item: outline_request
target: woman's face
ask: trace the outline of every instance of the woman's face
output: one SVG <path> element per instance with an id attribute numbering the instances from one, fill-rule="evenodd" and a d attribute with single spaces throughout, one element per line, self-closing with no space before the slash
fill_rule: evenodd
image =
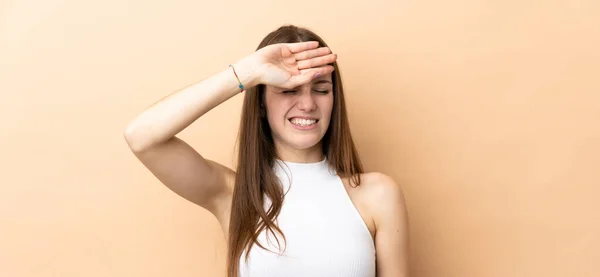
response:
<path id="1" fill-rule="evenodd" d="M 270 86 L 266 86 L 265 102 L 267 118 L 272 132 L 273 138 L 277 148 L 291 149 L 296 150 L 303 150 L 315 147 L 320 147 L 320 143 L 328 128 L 330 121 L 334 98 L 333 97 L 333 87 L 331 73 L 317 78 L 309 83 L 294 89 L 284 89 Z"/>

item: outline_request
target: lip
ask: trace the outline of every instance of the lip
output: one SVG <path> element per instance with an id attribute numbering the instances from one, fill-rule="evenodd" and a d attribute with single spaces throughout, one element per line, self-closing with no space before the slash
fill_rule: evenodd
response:
<path id="1" fill-rule="evenodd" d="M 288 122 L 295 128 L 299 130 L 311 130 L 316 128 L 319 121 L 319 120 L 315 118 L 305 117 L 292 117 L 288 119 Z M 313 124 L 308 126 L 299 126 L 292 123 L 291 120 L 293 118 L 311 119 L 315 119 L 317 121 Z"/>
<path id="2" fill-rule="evenodd" d="M 297 118 L 311 120 L 313 119 L 318 121 L 319 119 L 315 117 L 301 116 L 291 116 L 293 117 L 289 117 L 288 120 L 291 120 L 293 118 Z"/>

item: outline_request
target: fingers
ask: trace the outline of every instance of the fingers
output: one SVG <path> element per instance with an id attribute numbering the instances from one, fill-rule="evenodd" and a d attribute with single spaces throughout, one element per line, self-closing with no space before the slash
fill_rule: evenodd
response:
<path id="1" fill-rule="evenodd" d="M 329 47 L 320 47 L 320 48 L 304 51 L 294 54 L 295 59 L 299 61 L 321 56 L 324 56 L 328 54 L 331 54 L 331 51 Z"/>
<path id="2" fill-rule="evenodd" d="M 300 70 L 305 69 L 322 66 L 335 62 L 337 58 L 337 54 L 331 54 L 324 56 L 320 56 L 318 57 L 305 60 L 298 61 L 297 63 Z"/>
<path id="3" fill-rule="evenodd" d="M 311 72 L 308 74 L 312 74 L 312 79 L 332 73 L 334 71 L 334 67 L 330 65 L 327 65 L 323 66 L 308 70 L 306 70 Z M 318 73 L 318 77 L 317 75 Z"/>
<path id="4" fill-rule="evenodd" d="M 313 49 L 318 47 L 319 43 L 318 41 L 309 41 L 305 42 L 291 43 L 287 44 L 287 46 L 292 53 L 296 53 L 308 50 Z"/>
<path id="5" fill-rule="evenodd" d="M 295 88 L 308 83 L 317 78 L 324 75 L 332 73 L 334 71 L 334 67 L 330 65 L 326 65 L 324 66 L 302 70 L 301 70 L 299 75 L 292 76 L 289 81 L 289 82 L 284 85 L 284 88 Z"/>

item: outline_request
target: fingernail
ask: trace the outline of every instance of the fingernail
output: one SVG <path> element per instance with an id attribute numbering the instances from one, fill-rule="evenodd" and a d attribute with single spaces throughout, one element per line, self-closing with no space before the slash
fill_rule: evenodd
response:
<path id="1" fill-rule="evenodd" d="M 320 74 L 322 73 L 316 73 L 314 76 L 314 78 L 316 78 L 322 75 Z"/>

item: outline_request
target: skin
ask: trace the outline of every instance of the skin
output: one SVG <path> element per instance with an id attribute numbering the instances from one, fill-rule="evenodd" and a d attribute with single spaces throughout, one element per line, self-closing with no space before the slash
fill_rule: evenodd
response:
<path id="1" fill-rule="evenodd" d="M 290 89 L 267 86 L 265 101 L 267 116 L 274 140 L 275 146 L 281 158 L 286 161 L 310 163 L 321 161 L 324 157 L 321 146 L 321 141 L 326 132 L 329 125 L 333 106 L 332 78 L 331 73 L 317 78 L 309 83 Z M 390 177 L 378 172 L 361 174 L 361 186 L 354 186 L 347 178 L 342 181 L 352 201 L 361 215 L 367 226 L 375 243 L 377 260 L 377 277 L 387 277 L 408 276 L 408 236 L 407 215 L 402 191 L 399 185 Z M 299 116 L 318 119 L 316 128 L 309 130 L 297 130 L 288 119 Z"/>
<path id="2" fill-rule="evenodd" d="M 267 87 L 266 91 L 265 102 L 269 124 L 271 128 L 276 150 L 283 160 L 294 162 L 316 162 L 321 161 L 324 157 L 321 148 L 321 140 L 325 134 L 329 125 L 333 103 L 332 80 L 331 73 L 327 75 L 317 78 L 311 82 L 295 88 L 287 89 L 272 87 Z M 317 119 L 316 128 L 309 130 L 297 130 L 289 119 L 294 117 L 307 117 Z"/>
<path id="3" fill-rule="evenodd" d="M 248 88 L 261 84 L 267 85 L 265 104 L 268 120 L 273 132 L 276 149 L 283 160 L 294 162 L 316 162 L 322 160 L 321 141 L 328 127 L 333 103 L 333 95 L 330 84 L 321 81 L 331 81 L 332 64 L 338 57 L 327 47 L 319 47 L 317 42 L 307 42 L 269 45 L 236 62 L 234 66 L 238 77 L 228 68 L 192 85 L 172 93 L 148 107 L 131 121 L 124 130 L 124 137 L 132 152 L 154 176 L 175 193 L 207 210 L 218 219 L 227 240 L 231 209 L 231 205 L 236 173 L 226 166 L 206 158 L 176 135 L 210 110 L 239 93 L 239 80 Z M 389 177 L 380 173 L 366 173 L 361 176 L 361 186 L 350 185 L 349 180 L 342 180 L 351 198 L 369 229 L 377 250 L 377 277 L 408 276 L 407 255 L 407 217 L 401 188 Z M 295 130 L 287 118 L 293 116 L 306 116 L 319 118 L 317 129 L 309 131 Z M 328 93 L 322 94 L 314 91 L 329 89 Z"/>

